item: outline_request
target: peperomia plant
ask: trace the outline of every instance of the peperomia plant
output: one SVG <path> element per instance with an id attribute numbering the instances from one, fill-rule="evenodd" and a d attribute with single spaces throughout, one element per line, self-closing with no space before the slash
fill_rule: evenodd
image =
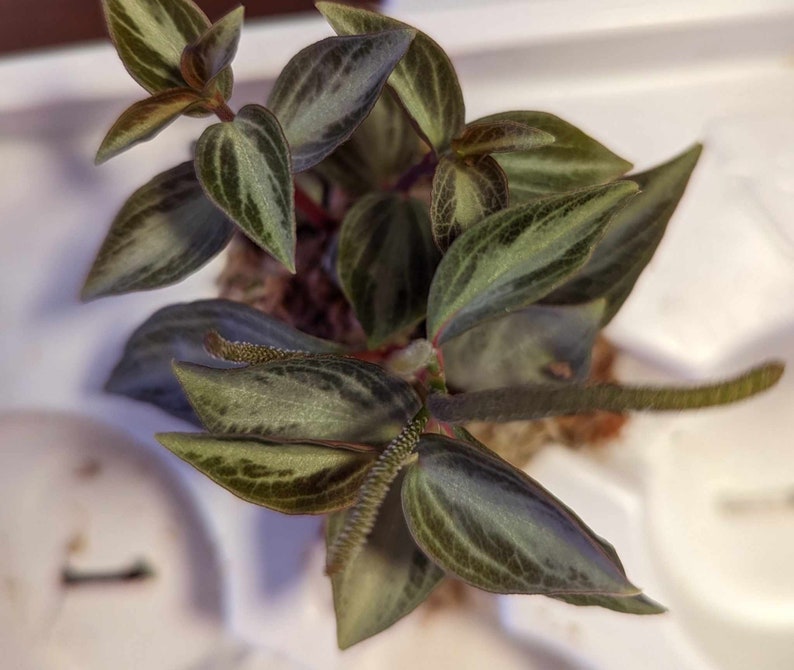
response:
<path id="1" fill-rule="evenodd" d="M 190 0 L 102 0 L 110 34 L 126 69 L 151 95 L 123 112 L 100 145 L 98 163 L 154 136 L 180 115 L 219 117 L 200 134 L 191 159 L 155 177 L 128 198 L 115 220 L 84 285 L 84 299 L 166 286 L 197 270 L 232 241 L 260 249 L 263 290 L 276 293 L 269 314 L 234 301 L 214 299 L 162 308 L 132 335 L 107 387 L 204 426 L 208 432 L 158 434 L 161 444 L 242 499 L 288 514 L 327 514 L 327 573 L 331 575 L 341 648 L 378 633 L 414 609 L 446 575 L 496 593 L 541 594 L 577 605 L 596 605 L 636 615 L 664 611 L 629 581 L 616 552 L 548 491 L 470 435 L 466 422 L 530 420 L 597 410 L 678 410 L 734 402 L 774 385 L 783 365 L 771 362 L 725 382 L 690 388 L 644 388 L 587 382 L 594 338 L 619 310 L 657 246 L 701 153 L 698 144 L 657 168 L 625 178 L 632 165 L 563 120 L 543 112 L 509 111 L 466 123 L 463 98 L 453 66 L 438 44 L 420 31 L 376 13 L 324 1 L 316 5 L 339 35 L 306 47 L 287 63 L 266 101 L 231 110 L 232 66 L 243 18 L 242 7 L 212 24 Z M 342 309 L 355 325 L 332 338 L 318 336 Z M 307 300 L 328 305 L 326 315 L 300 320 Z"/>

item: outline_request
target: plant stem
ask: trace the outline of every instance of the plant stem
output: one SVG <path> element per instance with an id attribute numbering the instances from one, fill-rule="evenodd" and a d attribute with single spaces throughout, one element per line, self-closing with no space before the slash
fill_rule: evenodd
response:
<path id="1" fill-rule="evenodd" d="M 313 200 L 295 182 L 294 189 L 295 206 L 306 219 L 317 228 L 322 230 L 329 229 L 335 226 L 337 222 L 330 215 L 327 211 Z"/>
<path id="2" fill-rule="evenodd" d="M 234 120 L 236 115 L 230 107 L 222 100 L 216 100 L 213 106 L 213 110 L 221 122 L 230 122 Z"/>
<path id="3" fill-rule="evenodd" d="M 430 151 L 423 157 L 421 161 L 410 168 L 402 175 L 396 183 L 393 189 L 394 191 L 406 193 L 415 185 L 418 180 L 424 176 L 431 175 L 434 171 L 437 165 L 437 160 L 434 152 Z"/>

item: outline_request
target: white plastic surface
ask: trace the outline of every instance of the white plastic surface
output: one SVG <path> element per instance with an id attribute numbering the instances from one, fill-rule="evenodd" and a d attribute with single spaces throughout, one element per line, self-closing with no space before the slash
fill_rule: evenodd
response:
<path id="1" fill-rule="evenodd" d="M 98 170 L 92 166 L 93 151 L 116 114 L 144 94 L 129 80 L 108 45 L 81 50 L 0 61 L 0 261 L 4 289 L 0 297 L 0 454 L 4 506 L 0 519 L 0 647 L 21 667 L 32 651 L 43 669 L 69 667 L 45 656 L 66 640 L 79 668 L 127 667 L 107 664 L 107 650 L 129 642 L 130 625 L 139 625 L 155 670 L 211 668 L 221 663 L 271 663 L 305 668 L 492 667 L 725 670 L 794 668 L 794 513 L 793 385 L 789 382 L 744 406 L 695 415 L 635 418 L 622 441 L 594 456 L 550 450 L 535 463 L 532 472 L 618 548 L 631 578 L 672 609 L 668 615 L 641 619 L 529 597 L 505 597 L 498 601 L 498 629 L 492 616 L 456 612 L 434 618 L 422 610 L 384 635 L 343 654 L 336 652 L 328 583 L 321 573 L 319 521 L 288 518 L 243 504 L 157 449 L 151 434 L 185 427 L 155 409 L 101 393 L 101 386 L 130 332 L 159 306 L 212 295 L 221 259 L 177 287 L 79 305 L 75 296 L 114 212 L 133 189 L 182 159 L 207 120 L 181 119 L 150 144 L 137 147 Z M 504 109 L 546 109 L 577 124 L 644 169 L 703 139 L 707 149 L 666 238 L 625 308 L 609 329 L 615 342 L 649 366 L 626 365 L 625 378 L 685 380 L 728 374 L 761 359 L 779 355 L 794 363 L 794 69 L 791 58 L 794 4 L 781 0 L 761 2 L 647 3 L 646 13 L 625 2 L 588 3 L 561 1 L 499 4 L 400 3 L 395 10 L 448 46 L 459 68 L 470 119 Z M 56 581 L 36 581 L 35 570 L 56 572 L 63 538 L 45 531 L 81 491 L 67 487 L 69 459 L 84 452 L 65 444 L 56 469 L 40 469 L 11 435 L 28 410 L 64 412 L 102 423 L 97 431 L 121 430 L 136 456 L 111 456 L 122 472 L 139 458 L 166 466 L 162 478 L 129 480 L 129 495 L 143 491 L 147 502 L 136 526 L 114 506 L 125 499 L 86 497 L 83 504 L 102 532 L 103 565 L 121 559 L 111 552 L 182 513 L 217 556 L 221 606 L 208 622 L 177 598 L 156 616 L 156 633 L 147 634 L 145 608 L 119 618 L 95 616 L 125 594 L 90 592 L 97 602 L 67 611 L 71 627 L 48 639 L 6 633 L 28 624 L 11 605 L 14 580 L 29 581 L 38 595 L 36 635 L 57 597 Z M 272 78 L 295 50 L 330 33 L 321 20 L 263 23 L 243 35 L 234 103 L 263 100 Z M 170 478 L 187 486 L 176 511 L 163 484 Z M 172 663 L 174 638 L 188 647 L 198 629 L 207 637 Z M 59 447 L 44 421 L 38 434 L 53 454 Z M 49 500 L 55 518 L 29 501 L 38 494 Z"/>

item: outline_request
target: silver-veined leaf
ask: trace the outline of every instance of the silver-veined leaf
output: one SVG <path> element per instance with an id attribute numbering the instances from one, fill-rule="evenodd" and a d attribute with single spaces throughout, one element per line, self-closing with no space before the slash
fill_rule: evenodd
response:
<path id="1" fill-rule="evenodd" d="M 417 546 L 406 525 L 401 504 L 402 475 L 394 483 L 381 507 L 373 529 L 361 551 L 340 571 L 331 575 L 337 626 L 338 647 L 345 649 L 384 630 L 416 608 L 444 578 L 444 572 L 430 560 Z M 329 516 L 326 537 L 327 546 L 332 547 L 345 524 L 348 511 Z"/>
<path id="2" fill-rule="evenodd" d="M 507 179 L 496 161 L 488 155 L 475 158 L 463 159 L 452 157 L 444 157 L 440 159 L 433 177 L 430 214 L 432 223 L 433 237 L 437 245 L 442 251 L 446 250 L 455 238 L 478 223 L 491 214 L 507 207 L 509 203 Z"/>
<path id="3" fill-rule="evenodd" d="M 331 443 L 276 441 L 250 436 L 238 436 L 185 433 L 166 433 L 155 436 L 161 444 L 227 490 L 246 501 L 288 514 L 322 514 L 346 508 L 355 501 L 358 489 L 373 461 L 374 452 Z"/>
<path id="4" fill-rule="evenodd" d="M 552 144 L 555 140 L 554 136 L 549 133 L 516 121 L 504 120 L 489 122 L 478 122 L 467 125 L 461 135 L 452 141 L 452 149 L 460 156 L 476 156 L 488 154 L 522 151 L 528 151 Z"/>
<path id="5" fill-rule="evenodd" d="M 196 148 L 196 170 L 203 188 L 212 201 L 222 210 L 256 243 L 294 272 L 295 237 L 294 192 L 288 146 L 280 125 L 274 115 L 260 105 L 247 105 L 241 109 L 233 121 L 215 124 L 207 128 L 199 138 Z"/>
<path id="6" fill-rule="evenodd" d="M 451 387 L 466 391 L 475 391 L 536 382 L 563 381 L 585 381 L 589 371 L 592 348 L 599 330 L 605 302 L 601 300 L 574 306 L 548 306 L 534 305 L 476 326 L 444 344 L 442 348 L 446 380 Z"/>
<path id="7" fill-rule="evenodd" d="M 633 182 L 617 182 L 612 184 L 537 200 L 497 212 L 457 238 L 440 262 L 431 287 L 428 303 L 428 333 L 438 343 L 442 343 L 487 320 L 527 306 L 541 299 L 583 266 L 616 208 L 638 190 Z"/>
<path id="8" fill-rule="evenodd" d="M 496 159 L 507 175 L 511 194 L 515 201 L 521 201 L 538 196 L 569 191 L 608 182 L 621 176 L 631 169 L 632 165 L 574 126 L 551 114 L 531 111 L 511 111 L 488 116 L 478 120 L 475 124 L 508 121 L 518 122 L 548 133 L 554 137 L 553 144 L 528 151 L 499 154 Z"/>
<path id="9" fill-rule="evenodd" d="M 319 357 L 310 356 L 233 369 L 215 369 L 187 363 L 176 363 L 174 369 L 192 405 L 205 427 L 212 433 L 248 433 L 260 436 L 290 439 L 334 440 L 374 444 L 384 444 L 391 441 L 420 408 L 419 398 L 409 384 L 378 366 L 355 359 L 336 356 Z"/>
<path id="10" fill-rule="evenodd" d="M 405 112 L 387 85 L 369 115 L 356 130 L 351 137 L 322 162 L 315 166 L 316 170 L 351 194 L 359 196 L 387 186 L 419 159 L 420 141 Z"/>
<path id="11" fill-rule="evenodd" d="M 115 218 L 90 271 L 81 294 L 83 301 L 107 295 L 157 288 L 175 283 L 200 268 L 226 246 L 235 230 L 234 226 L 206 197 L 196 177 L 193 162 L 187 162 L 158 175 L 138 190 L 128 199 Z"/>
<path id="12" fill-rule="evenodd" d="M 170 367 L 174 359 L 219 367 L 231 367 L 230 363 L 215 359 L 205 350 L 204 339 L 208 332 L 216 331 L 228 338 L 288 349 L 316 353 L 339 353 L 339 345 L 307 335 L 275 318 L 240 303 L 217 299 L 170 305 L 156 312 L 135 331 L 126 343 L 123 354 L 106 383 L 106 390 L 154 405 L 182 419 L 198 424 L 198 420 Z"/>
<path id="13" fill-rule="evenodd" d="M 546 298 L 550 304 L 574 304 L 602 297 L 608 300 L 602 323 L 607 324 L 621 307 L 633 288 L 642 271 L 651 259 L 682 196 L 701 153 L 703 145 L 697 144 L 671 160 L 650 170 L 629 177 L 640 187 L 640 193 L 614 217 L 586 265 L 575 275 Z"/>
<path id="14" fill-rule="evenodd" d="M 269 97 L 268 106 L 280 120 L 290 147 L 294 172 L 301 172 L 320 162 L 351 135 L 372 110 L 389 75 L 406 52 L 414 36 L 414 31 L 401 29 L 366 35 L 327 38 L 302 50 L 291 59 L 279 76 Z"/>
<path id="15" fill-rule="evenodd" d="M 183 87 L 186 83 L 180 71 L 180 61 L 183 49 L 202 35 L 211 25 L 205 14 L 190 0 L 102 0 L 105 18 L 111 38 L 125 67 L 133 78 L 151 93 L 158 93 L 172 88 Z"/>
<path id="16" fill-rule="evenodd" d="M 771 361 L 732 378 L 715 383 L 685 387 L 639 387 L 610 384 L 597 384 L 586 386 L 534 384 L 450 395 L 436 394 L 428 400 L 428 405 L 436 419 L 451 423 L 463 423 L 477 420 L 500 422 L 537 419 L 552 416 L 570 415 L 599 410 L 613 412 L 640 411 L 679 411 L 734 403 L 764 391 L 775 385 L 783 374 L 784 364 Z"/>
<path id="17" fill-rule="evenodd" d="M 229 67 L 237 51 L 244 15 L 244 7 L 240 6 L 227 14 L 214 24 L 200 37 L 192 43 L 186 46 L 181 56 L 180 67 L 183 77 L 192 87 L 201 88 Z M 229 91 L 223 96 L 228 98 Z"/>
<path id="18" fill-rule="evenodd" d="M 105 136 L 96 155 L 95 163 L 100 164 L 119 154 L 138 143 L 151 139 L 180 116 L 195 107 L 200 106 L 204 99 L 200 93 L 188 88 L 181 88 L 167 90 L 134 104 L 122 113 Z"/>
<path id="19" fill-rule="evenodd" d="M 452 63 L 439 45 L 424 33 L 418 31 L 404 58 L 397 66 L 389 79 L 389 84 L 398 94 L 404 106 L 419 130 L 438 155 L 446 150 L 452 140 L 464 128 L 465 110 L 461 89 Z M 371 33 L 394 29 L 414 29 L 403 23 L 370 11 L 330 2 L 317 2 L 317 8 L 326 18 L 337 33 L 345 35 Z"/>
<path id="20" fill-rule="evenodd" d="M 438 565 L 472 585 L 491 592 L 565 595 L 569 594 L 631 596 L 639 593 L 602 545 L 602 541 L 573 512 L 527 475 L 485 449 L 438 435 L 424 435 L 417 448 L 419 460 L 407 467 L 402 489 L 403 508 L 410 531 L 420 548 Z"/>
<path id="21" fill-rule="evenodd" d="M 427 293 L 440 257 L 431 237 L 429 220 L 426 206 L 418 200 L 393 193 L 375 193 L 360 199 L 348 212 L 342 224 L 339 238 L 338 273 L 340 283 L 367 335 L 370 347 L 376 347 L 393 336 L 416 324 L 425 317 Z"/>

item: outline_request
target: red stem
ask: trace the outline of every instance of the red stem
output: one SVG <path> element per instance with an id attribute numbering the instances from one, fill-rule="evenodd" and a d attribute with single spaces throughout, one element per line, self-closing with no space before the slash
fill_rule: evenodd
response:
<path id="1" fill-rule="evenodd" d="M 435 155 L 432 151 L 425 154 L 421 161 L 410 168 L 402 175 L 396 183 L 393 190 L 396 191 L 406 193 L 412 188 L 421 177 L 432 174 L 437 166 L 437 160 Z"/>
<path id="2" fill-rule="evenodd" d="M 337 223 L 326 211 L 306 194 L 296 182 L 294 189 L 295 206 L 307 220 L 317 228 L 322 229 L 330 229 Z"/>

